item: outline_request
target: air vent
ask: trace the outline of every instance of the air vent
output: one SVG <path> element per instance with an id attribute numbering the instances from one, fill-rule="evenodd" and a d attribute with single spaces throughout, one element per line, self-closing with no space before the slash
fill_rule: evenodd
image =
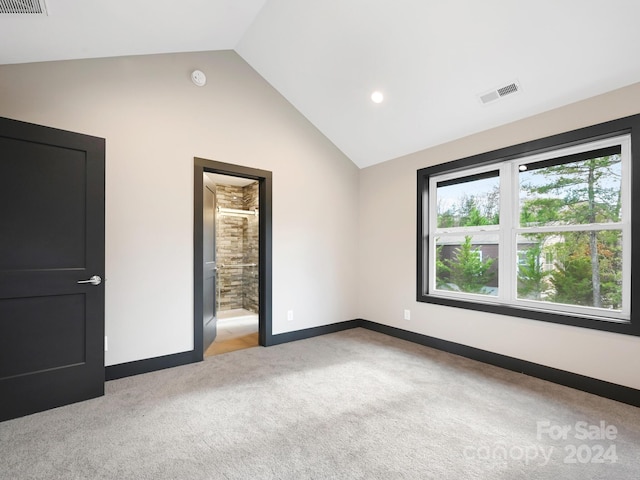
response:
<path id="1" fill-rule="evenodd" d="M 521 90 L 519 82 L 515 81 L 506 85 L 492 90 L 483 94 L 479 95 L 480 101 L 484 104 L 490 103 L 506 96 L 516 93 Z"/>
<path id="2" fill-rule="evenodd" d="M 46 4 L 46 0 L 0 0 L 0 14 L 36 15 L 48 15 Z"/>

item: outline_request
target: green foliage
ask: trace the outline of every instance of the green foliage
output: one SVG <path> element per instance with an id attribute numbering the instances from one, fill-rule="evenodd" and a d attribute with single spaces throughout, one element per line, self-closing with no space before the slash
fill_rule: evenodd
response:
<path id="1" fill-rule="evenodd" d="M 553 302 L 587 306 L 594 306 L 594 292 L 592 279 L 593 271 L 593 266 L 588 232 L 568 232 L 563 235 L 563 241 L 554 245 L 555 253 L 558 259 L 550 278 L 553 292 L 548 300 Z M 620 309 L 622 300 L 622 275 L 620 231 L 599 231 L 596 237 L 600 287 L 599 292 L 600 306 L 604 308 Z"/>
<path id="2" fill-rule="evenodd" d="M 543 292 L 547 289 L 546 279 L 550 273 L 543 270 L 543 265 L 541 259 L 542 249 L 539 238 L 537 243 L 524 251 L 524 261 L 518 265 L 518 297 L 523 298 L 537 300 L 541 300 Z"/>
<path id="3" fill-rule="evenodd" d="M 619 221 L 620 209 L 620 201 L 619 174 L 616 167 L 621 161 L 620 155 L 612 155 L 552 166 L 540 169 L 537 174 L 545 179 L 544 184 L 522 186 L 528 192 L 539 195 L 536 199 L 530 201 L 528 208 L 535 207 L 541 212 L 547 212 L 542 205 L 548 200 L 560 201 L 563 203 L 555 203 L 555 208 L 560 208 L 556 217 L 549 220 L 560 220 L 564 223 L 580 224 L 600 222 Z M 545 221 L 542 217 L 538 221 Z"/>
<path id="4" fill-rule="evenodd" d="M 451 270 L 445 263 L 442 259 L 442 252 L 443 246 L 441 245 L 436 248 L 436 288 L 441 289 L 446 289 L 447 284 L 447 280 L 450 278 Z"/>
<path id="5" fill-rule="evenodd" d="M 602 305 L 607 308 L 620 309 L 622 305 L 622 247 L 619 231 L 603 231 L 598 233 L 598 249 L 601 283 L 601 293 Z"/>
<path id="6" fill-rule="evenodd" d="M 526 236 L 532 242 L 520 259 L 517 274 L 518 297 L 560 303 L 616 309 L 620 309 L 622 300 L 622 259 L 621 232 L 617 230 L 582 231 L 539 233 Z M 522 173 L 520 186 L 524 196 L 520 210 L 520 226 L 527 227 L 563 225 L 580 225 L 619 222 L 621 217 L 621 155 L 612 155 L 535 168 Z M 488 258 L 482 261 L 479 249 L 472 246 L 470 236 L 465 236 L 465 241 L 456 249 L 450 259 L 443 258 L 442 246 L 438 247 L 436 258 L 436 280 L 438 288 L 455 289 L 470 293 L 489 293 L 487 288 L 495 276 L 494 259 Z M 457 196 L 442 195 L 448 208 L 438 207 L 437 223 L 439 228 L 473 227 L 499 224 L 499 188 L 495 186 L 483 190 L 470 184 L 466 191 L 456 187 Z M 543 263 L 543 255 L 551 252 L 555 261 L 552 267 Z M 468 193 L 482 191 L 472 196 Z"/>
<path id="7" fill-rule="evenodd" d="M 585 248 L 587 245 L 583 243 L 579 248 L 574 250 L 567 255 L 564 255 L 563 261 L 556 263 L 555 269 L 551 275 L 551 282 L 554 288 L 555 292 L 550 299 L 555 302 L 576 305 L 589 306 L 593 306 L 593 292 L 591 278 L 591 264 L 590 257 Z M 566 251 L 568 246 L 566 243 L 559 248 Z"/>
<path id="8" fill-rule="evenodd" d="M 471 241 L 471 236 L 465 236 L 465 240 L 455 251 L 453 259 L 445 259 L 442 263 L 448 274 L 451 283 L 455 284 L 461 291 L 469 293 L 486 293 L 486 286 L 494 278 L 495 274 L 491 269 L 494 259 L 481 260 L 480 252 L 478 248 L 473 248 Z"/>
<path id="9" fill-rule="evenodd" d="M 441 213 L 438 213 L 437 226 L 440 228 L 450 228 L 456 226 L 456 218 L 454 213 L 451 209 Z"/>
<path id="10" fill-rule="evenodd" d="M 532 226 L 549 224 L 555 222 L 559 222 L 561 219 L 560 211 L 565 204 L 564 200 L 559 198 L 537 198 L 534 200 L 530 200 L 524 203 L 521 208 L 520 223 L 524 226 Z"/>
<path id="11" fill-rule="evenodd" d="M 538 225 L 569 224 L 577 225 L 598 223 L 619 222 L 621 209 L 619 173 L 620 155 L 614 155 L 587 159 L 582 161 L 551 166 L 527 173 L 530 183 L 522 186 L 529 196 L 521 207 L 521 225 L 528 226 Z M 560 232 L 556 236 L 562 238 L 554 244 L 558 260 L 549 278 L 552 287 L 551 294 L 546 300 L 562 303 L 619 309 L 621 304 L 622 289 L 621 282 L 621 247 L 618 232 L 584 232 Z M 535 286 L 536 272 L 530 269 L 519 274 L 519 295 L 522 291 L 535 292 L 538 287 L 542 293 L 546 280 L 541 277 L 539 287 Z"/>
<path id="12" fill-rule="evenodd" d="M 445 210 L 438 208 L 438 215 L 437 224 L 439 228 L 465 227 L 487 225 L 497 225 L 499 222 L 499 191 L 495 190 L 485 195 L 463 195 L 455 205 Z"/>
<path id="13" fill-rule="evenodd" d="M 474 205 L 469 211 L 468 216 L 464 220 L 463 226 L 476 226 L 487 225 L 491 224 L 491 220 L 481 214 L 478 208 Z"/>

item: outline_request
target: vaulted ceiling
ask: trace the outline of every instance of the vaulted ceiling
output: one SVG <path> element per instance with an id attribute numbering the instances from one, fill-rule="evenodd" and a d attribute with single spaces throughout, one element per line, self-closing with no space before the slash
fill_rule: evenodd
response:
<path id="1" fill-rule="evenodd" d="M 640 1 L 636 0 L 418 0 L 182 0 L 175 2 L 152 0 L 46 0 L 48 15 L 0 14 L 0 64 L 132 55 L 233 49 L 242 57 L 356 164 L 362 168 L 640 81 Z M 371 94 L 377 90 L 385 96 L 381 104 L 372 102 Z M 0 4 L 27 2 L 32 0 L 0 0 Z M 480 97 L 486 94 L 498 99 L 484 103 Z M 499 90 L 515 83 L 516 89 Z"/>

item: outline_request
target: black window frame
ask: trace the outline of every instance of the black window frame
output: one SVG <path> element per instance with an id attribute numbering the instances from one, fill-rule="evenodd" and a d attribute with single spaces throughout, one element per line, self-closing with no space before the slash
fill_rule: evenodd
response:
<path id="1" fill-rule="evenodd" d="M 640 281 L 634 283 L 633 272 L 640 276 L 640 254 L 633 254 L 640 251 L 640 114 L 638 114 L 515 145 L 420 169 L 417 172 L 417 282 L 416 298 L 418 302 L 427 303 L 553 323 L 637 336 L 640 336 L 640 313 L 634 307 L 634 300 L 640 293 Z M 427 293 L 429 267 L 428 263 L 429 231 L 429 177 L 446 173 L 463 172 L 467 169 L 492 165 L 579 144 L 614 137 L 628 134 L 631 138 L 631 189 L 630 193 L 631 213 L 631 302 L 630 318 L 628 322 L 606 321 L 601 318 L 557 312 L 535 310 L 509 305 L 476 302 L 472 300 L 441 297 Z"/>

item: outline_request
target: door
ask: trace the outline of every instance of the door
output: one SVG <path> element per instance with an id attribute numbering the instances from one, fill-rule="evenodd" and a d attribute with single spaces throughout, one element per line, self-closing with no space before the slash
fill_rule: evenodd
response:
<path id="1" fill-rule="evenodd" d="M 204 174 L 203 177 L 203 351 L 204 353 L 215 339 L 217 330 L 216 301 L 216 270 L 215 221 L 215 214 L 216 202 L 213 183 Z"/>
<path id="2" fill-rule="evenodd" d="M 105 139 L 0 118 L 0 393 L 0 421 L 99 396 L 104 394 L 104 239 L 104 179 Z"/>

